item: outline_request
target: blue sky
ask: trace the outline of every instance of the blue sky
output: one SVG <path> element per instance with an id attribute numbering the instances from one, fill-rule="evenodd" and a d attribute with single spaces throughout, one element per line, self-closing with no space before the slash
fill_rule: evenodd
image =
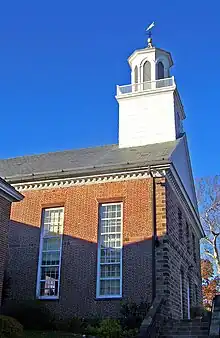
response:
<path id="1" fill-rule="evenodd" d="M 43 0 L 35 1 L 3 1 L 0 6 L 0 112 L 1 116 L 0 149 L 0 158 L 67 149 L 117 143 L 118 133 L 118 106 L 114 97 L 116 84 L 130 84 L 130 73 L 126 59 L 134 50 L 145 46 L 145 28 L 151 21 L 156 20 L 156 26 L 153 33 L 155 45 L 171 51 L 175 63 L 173 70 L 187 115 L 185 126 L 188 136 L 195 176 L 219 174 L 220 161 L 219 150 L 220 119 L 219 115 L 220 69 L 220 47 L 219 42 L 220 22 L 219 17 L 220 1 L 186 0 L 149 1 L 113 0 L 109 1 Z"/>

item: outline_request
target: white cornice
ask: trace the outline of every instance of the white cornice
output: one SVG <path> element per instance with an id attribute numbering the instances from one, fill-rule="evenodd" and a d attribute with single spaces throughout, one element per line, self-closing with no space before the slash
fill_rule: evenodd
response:
<path id="1" fill-rule="evenodd" d="M 149 167 L 144 168 L 130 171 L 112 173 L 78 177 L 73 177 L 61 179 L 42 180 L 23 183 L 18 183 L 12 184 L 15 189 L 19 191 L 39 190 L 46 189 L 63 188 L 67 187 L 85 185 L 98 184 L 102 183 L 123 181 L 139 179 L 144 178 L 150 178 L 149 171 Z M 160 177 L 165 175 L 166 171 L 169 167 L 169 165 L 165 165 L 157 168 L 152 168 L 152 171 L 155 177 Z"/>
<path id="2" fill-rule="evenodd" d="M 199 217 L 194 208 L 190 199 L 187 194 L 183 185 L 174 167 L 170 163 L 165 165 L 155 166 L 150 167 L 151 175 L 149 171 L 149 167 L 144 167 L 140 169 L 134 169 L 129 171 L 109 173 L 110 174 L 100 174 L 87 176 L 77 177 L 73 177 L 58 179 L 42 180 L 19 183 L 11 184 L 15 189 L 20 192 L 24 191 L 41 190 L 47 189 L 66 188 L 74 186 L 90 185 L 95 184 L 107 183 L 112 182 L 118 182 L 132 180 L 144 179 L 152 177 L 151 174 L 155 177 L 166 177 L 178 197 L 182 203 L 184 209 L 186 213 L 192 220 L 192 224 L 195 228 L 195 230 L 199 237 L 203 236 L 203 231 L 200 222 Z"/>
<path id="3" fill-rule="evenodd" d="M 150 48 L 146 47 L 142 49 L 138 49 L 136 50 L 129 56 L 128 61 L 128 62 L 131 67 L 131 64 L 136 55 L 140 54 L 144 54 L 155 53 L 155 55 L 157 51 L 158 51 L 167 55 L 168 55 L 170 62 L 171 66 L 173 65 L 173 61 L 172 58 L 171 53 L 162 49 L 155 47 Z"/>

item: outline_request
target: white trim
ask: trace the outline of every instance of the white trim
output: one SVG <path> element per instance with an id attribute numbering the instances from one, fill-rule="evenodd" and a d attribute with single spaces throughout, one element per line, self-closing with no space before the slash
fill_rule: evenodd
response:
<path id="1" fill-rule="evenodd" d="M 60 237 L 60 248 L 59 253 L 60 251 L 59 260 L 59 266 L 58 271 L 59 275 L 58 282 L 58 292 L 56 296 L 40 296 L 40 289 L 41 275 L 41 271 L 42 263 L 41 265 L 42 260 L 43 246 L 43 239 L 44 219 L 44 215 L 46 210 L 58 210 L 58 209 L 63 211 L 63 230 L 64 228 L 64 207 L 56 207 L 52 208 L 44 208 L 42 211 L 41 224 L 39 253 L 38 262 L 37 278 L 36 291 L 36 298 L 41 300 L 42 299 L 55 300 L 59 299 L 60 290 L 61 272 L 61 265 L 62 253 L 63 235 L 63 231 L 62 234 Z"/>
<path id="2" fill-rule="evenodd" d="M 176 86 L 175 81 L 173 85 L 161 87 L 156 87 L 156 82 L 159 81 L 163 81 L 168 80 L 172 78 L 174 81 L 174 77 L 173 76 L 171 77 L 158 80 L 150 81 L 146 81 L 145 83 L 141 83 L 137 84 L 139 86 L 149 83 L 155 84 L 155 86 L 153 89 L 136 91 L 135 90 L 128 93 L 122 94 L 117 94 L 119 93 L 121 89 L 119 88 L 129 86 L 131 87 L 136 85 L 132 84 L 123 86 L 118 86 L 117 89 L 119 91 L 115 96 L 116 100 L 120 101 L 121 99 L 128 98 L 128 99 L 133 97 L 136 96 L 144 96 L 147 94 L 148 96 L 152 95 L 157 95 L 159 91 L 160 92 L 175 92 L 176 88 Z"/>
<path id="3" fill-rule="evenodd" d="M 19 191 L 41 190 L 45 189 L 64 188 L 75 186 L 86 185 L 98 184 L 110 182 L 118 182 L 123 181 L 143 179 L 150 178 L 151 176 L 149 173 L 149 166 L 138 168 L 138 162 L 137 167 L 132 169 L 104 174 L 99 174 L 76 177 L 69 177 L 63 178 L 31 181 L 24 183 L 11 183 L 12 186 Z M 171 186 L 178 197 L 182 199 L 185 210 L 192 225 L 197 225 L 197 230 L 195 226 L 194 229 L 195 231 L 200 238 L 204 236 L 204 234 L 199 218 L 198 214 L 195 210 L 191 201 L 175 168 L 172 164 L 166 164 L 162 165 L 158 165 L 150 166 L 154 177 L 164 177 L 166 176 Z"/>
<path id="4" fill-rule="evenodd" d="M 178 198 L 179 198 L 183 201 L 182 205 L 185 211 L 185 212 L 189 219 L 191 224 L 199 238 L 200 238 L 204 236 L 204 232 L 202 227 L 200 221 L 199 217 L 193 206 L 192 202 L 187 193 L 173 165 L 170 165 L 170 170 L 166 176 L 170 184 Z M 196 223 L 197 227 L 195 225 Z"/>
<path id="5" fill-rule="evenodd" d="M 181 314 L 181 319 L 183 319 L 184 315 L 183 300 L 183 274 L 181 270 L 180 271 L 180 298 Z"/>
<path id="6" fill-rule="evenodd" d="M 190 282 L 188 278 L 187 281 L 187 316 L 188 318 L 186 319 L 190 319 L 191 315 L 190 317 Z"/>
<path id="7" fill-rule="evenodd" d="M 150 178 L 149 171 L 149 165 L 141 168 L 136 168 L 125 171 L 114 172 L 106 174 L 100 174 L 84 176 L 69 177 L 65 178 L 51 179 L 31 181 L 24 183 L 10 183 L 16 190 L 21 191 L 38 190 L 60 188 L 64 188 L 73 186 L 86 185 L 97 184 L 109 182 L 114 182 L 125 181 L 129 180 Z M 171 166 L 168 164 L 157 166 L 152 166 L 151 168 L 154 173 L 155 177 L 165 176 L 167 170 Z"/>
<path id="8" fill-rule="evenodd" d="M 18 183 L 10 184 L 19 191 L 23 191 L 38 190 L 60 188 L 65 188 L 74 186 L 87 185 L 98 184 L 110 182 L 118 182 L 123 181 L 143 179 L 150 178 L 151 176 L 149 173 L 149 165 L 141 168 L 134 168 L 126 171 L 122 171 L 114 172 L 106 174 L 100 174 L 77 177 L 71 177 L 56 179 L 41 180 L 35 181 L 31 181 L 24 183 Z M 166 176 L 171 186 L 178 197 L 182 199 L 183 203 L 186 213 L 189 217 L 189 221 L 194 225 L 196 222 L 197 230 L 195 227 L 195 231 L 199 237 L 203 237 L 204 233 L 200 223 L 199 217 L 193 206 L 191 201 L 180 179 L 180 178 L 172 164 L 165 164 L 163 165 L 157 165 L 151 166 L 151 171 L 154 177 L 164 177 Z"/>
<path id="9" fill-rule="evenodd" d="M 98 213 L 99 211 L 98 224 L 98 236 L 97 257 L 97 267 L 96 286 L 96 298 L 99 299 L 115 299 L 122 298 L 123 277 L 123 202 L 110 202 L 108 203 L 100 203 Z M 121 205 L 121 230 L 119 234 L 121 235 L 121 241 L 120 262 L 120 277 L 116 278 L 112 277 L 113 278 L 102 278 L 102 280 L 106 279 L 107 280 L 111 280 L 109 279 L 116 280 L 120 280 L 120 294 L 116 295 L 100 295 L 100 278 L 101 264 L 100 260 L 101 256 L 100 244 L 101 246 L 100 235 L 101 237 L 100 229 L 101 221 L 100 223 L 101 218 L 100 209 L 103 206 L 108 206 L 111 205 Z M 106 265 L 116 265 L 116 263 L 110 263 Z"/>
<path id="10" fill-rule="evenodd" d="M 0 195 L 2 196 L 11 202 L 15 201 L 19 201 L 23 199 L 23 197 L 19 192 L 15 190 L 15 188 L 6 182 L 2 179 L 0 181 Z"/>
<path id="11" fill-rule="evenodd" d="M 160 48 L 154 48 L 156 47 L 151 48 L 147 48 L 135 50 L 129 57 L 128 60 L 128 62 L 130 66 L 131 67 L 133 60 L 136 56 L 136 55 L 152 53 L 153 52 L 154 52 L 156 56 L 156 52 L 158 51 L 164 53 L 168 58 L 170 62 L 170 67 L 172 67 L 173 63 L 172 57 L 170 52 L 164 50 Z"/>

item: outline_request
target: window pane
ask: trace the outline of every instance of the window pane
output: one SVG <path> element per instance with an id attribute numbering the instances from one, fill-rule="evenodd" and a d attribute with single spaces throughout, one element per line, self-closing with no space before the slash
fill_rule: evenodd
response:
<path id="1" fill-rule="evenodd" d="M 42 255 L 42 265 L 59 265 L 60 251 L 56 251 L 58 252 L 43 252 Z"/>
<path id="2" fill-rule="evenodd" d="M 100 295 L 104 296 L 105 295 L 116 295 L 120 294 L 120 281 L 119 279 L 117 280 L 101 280 L 100 283 Z"/>
<path id="3" fill-rule="evenodd" d="M 52 279 L 48 279 L 45 281 L 41 281 L 40 284 L 40 296 L 57 296 L 58 294 L 58 281 L 56 281 Z"/>
<path id="4" fill-rule="evenodd" d="M 43 239 L 43 251 L 54 250 L 59 250 L 60 248 L 61 238 L 45 238 L 47 239 Z"/>
<path id="5" fill-rule="evenodd" d="M 120 257 L 121 249 L 113 249 L 109 248 L 111 249 L 101 249 L 101 263 L 113 263 L 120 262 Z"/>
<path id="6" fill-rule="evenodd" d="M 101 234 L 107 233 L 111 233 L 120 232 L 121 230 L 121 220 L 119 219 L 111 219 L 107 220 L 102 220 L 101 223 Z"/>
<path id="7" fill-rule="evenodd" d="M 116 277 L 120 277 L 120 264 L 115 264 L 113 265 L 101 265 L 101 277 L 103 278 Z"/>
<path id="8" fill-rule="evenodd" d="M 60 209 L 54 210 L 56 209 L 51 210 L 47 209 L 49 210 L 45 210 L 44 215 L 44 236 L 52 236 L 62 234 L 63 230 L 63 214 Z"/>
<path id="9" fill-rule="evenodd" d="M 50 278 L 54 279 L 58 279 L 59 277 L 59 267 L 42 267 L 41 270 L 41 280 L 52 279 Z"/>

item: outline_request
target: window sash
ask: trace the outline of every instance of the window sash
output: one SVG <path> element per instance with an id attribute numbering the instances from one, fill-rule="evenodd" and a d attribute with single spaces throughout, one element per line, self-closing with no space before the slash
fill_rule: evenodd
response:
<path id="1" fill-rule="evenodd" d="M 51 208 L 43 209 L 42 216 L 41 226 L 40 245 L 39 253 L 38 270 L 37 283 L 36 294 L 37 298 L 42 299 L 59 299 L 60 277 L 61 264 L 62 246 L 63 231 L 64 217 L 64 207 L 59 207 L 57 208 Z M 51 232 L 45 231 L 45 225 L 46 229 L 51 228 L 56 229 L 57 233 Z M 49 241 L 51 240 L 57 239 L 57 241 Z"/>
<path id="2" fill-rule="evenodd" d="M 100 204 L 99 209 L 98 239 L 98 243 L 97 276 L 97 283 L 96 298 L 117 298 L 122 297 L 122 256 L 123 242 L 122 233 L 123 227 L 123 205 L 121 201 L 116 203 L 110 203 Z M 113 227 L 118 231 L 111 231 Z M 108 224 L 104 223 L 107 221 L 111 222 Z M 119 232 L 117 227 L 121 227 Z"/>

